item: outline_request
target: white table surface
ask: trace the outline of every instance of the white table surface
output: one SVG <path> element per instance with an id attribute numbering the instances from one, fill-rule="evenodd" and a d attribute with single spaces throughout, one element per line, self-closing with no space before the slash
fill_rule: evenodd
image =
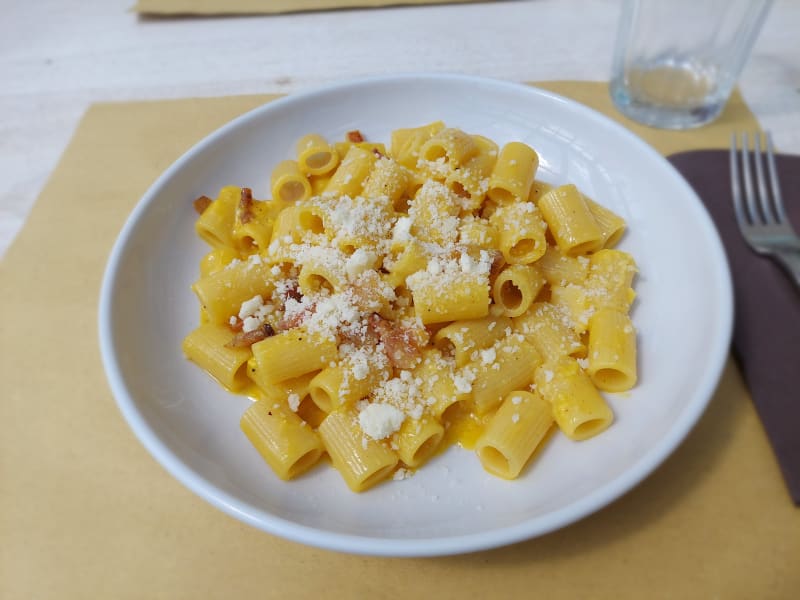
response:
<path id="1" fill-rule="evenodd" d="M 142 19 L 129 10 L 134 0 L 0 0 L 0 237 L 0 257 L 14 238 L 86 109 L 93 102 L 265 93 L 289 93 L 357 76 L 418 71 L 467 73 L 517 81 L 562 79 L 607 80 L 619 8 L 619 0 L 547 0 L 350 10 L 249 17 Z M 782 0 L 775 4 L 739 83 L 746 100 L 783 151 L 800 153 L 800 1 Z"/>

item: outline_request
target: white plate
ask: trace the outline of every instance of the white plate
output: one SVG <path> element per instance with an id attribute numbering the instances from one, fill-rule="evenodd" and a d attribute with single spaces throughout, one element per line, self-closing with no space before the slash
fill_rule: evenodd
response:
<path id="1" fill-rule="evenodd" d="M 354 81 L 272 102 L 231 122 L 196 145 L 163 174 L 142 199 L 127 222 L 110 257 L 101 294 L 99 321 L 102 355 L 110 384 L 121 410 L 139 439 L 164 467 L 191 490 L 230 515 L 273 534 L 304 543 L 347 552 L 382 555 L 440 555 L 489 548 L 544 534 L 592 513 L 623 494 L 655 469 L 679 444 L 702 413 L 715 388 L 728 351 L 732 320 L 731 284 L 724 252 L 711 220 L 692 190 L 666 160 L 634 135 L 594 111 L 556 95 L 525 86 L 465 76 L 413 75 Z M 336 471 L 326 465 L 289 484 L 277 479 L 239 430 L 238 419 L 250 400 L 227 394 L 181 355 L 181 338 L 197 325 L 197 302 L 190 289 L 205 249 L 194 233 L 192 199 L 230 184 L 253 187 L 255 197 L 268 197 L 270 166 L 293 155 L 294 142 L 305 133 L 317 132 L 337 141 L 350 129 L 359 129 L 371 140 L 388 140 L 391 130 L 437 120 L 502 142 L 520 140 L 536 148 L 541 158 L 539 177 L 553 183 L 575 183 L 588 195 L 624 216 L 630 227 L 620 247 L 634 255 L 640 267 L 633 318 L 640 335 L 640 383 L 630 394 L 608 397 L 617 419 L 608 432 L 579 444 L 557 434 L 519 480 L 509 483 L 486 474 L 473 453 L 453 447 L 405 481 L 391 481 L 359 496 L 349 491 Z"/>

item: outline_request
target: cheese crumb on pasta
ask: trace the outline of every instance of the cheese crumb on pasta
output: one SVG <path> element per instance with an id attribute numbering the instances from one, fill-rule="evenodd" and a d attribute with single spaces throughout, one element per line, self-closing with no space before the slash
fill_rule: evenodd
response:
<path id="1" fill-rule="evenodd" d="M 388 437 L 399 429 L 405 417 L 404 413 L 390 404 L 376 403 L 368 403 L 359 413 L 359 424 L 364 433 L 375 440 L 380 440 Z"/>

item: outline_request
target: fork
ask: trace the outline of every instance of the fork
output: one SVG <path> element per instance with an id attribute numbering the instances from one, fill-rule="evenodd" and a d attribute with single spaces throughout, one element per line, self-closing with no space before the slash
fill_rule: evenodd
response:
<path id="1" fill-rule="evenodd" d="M 766 132 L 766 162 L 769 175 L 769 183 L 765 174 L 763 153 L 761 147 L 761 135 L 756 133 L 754 137 L 754 149 L 751 156 L 747 133 L 742 133 L 742 146 L 739 152 L 736 133 L 731 135 L 730 157 L 731 185 L 735 216 L 740 232 L 753 251 L 768 256 L 780 264 L 800 291 L 800 238 L 789 221 L 785 211 L 775 164 L 771 134 Z M 755 166 L 755 186 L 754 188 L 751 163 Z M 739 168 L 740 163 L 742 175 L 740 179 Z"/>

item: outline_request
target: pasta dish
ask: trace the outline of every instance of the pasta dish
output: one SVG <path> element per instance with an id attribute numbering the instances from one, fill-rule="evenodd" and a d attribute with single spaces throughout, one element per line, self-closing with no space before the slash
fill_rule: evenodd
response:
<path id="1" fill-rule="evenodd" d="M 248 187 L 225 186 L 214 198 L 196 198 L 196 232 L 212 248 L 200 263 L 200 277 L 192 287 L 200 303 L 200 325 L 183 340 L 183 353 L 229 390 L 255 399 L 241 417 L 241 430 L 279 478 L 293 479 L 320 463 L 326 454 L 352 491 L 363 491 L 388 478 L 405 479 L 444 447 L 455 443 L 474 450 L 484 470 L 508 480 L 518 477 L 537 449 L 557 430 L 576 442 L 594 436 L 610 426 L 615 416 L 601 392 L 622 392 L 636 385 L 636 333 L 629 314 L 635 295 L 631 285 L 637 270 L 632 256 L 615 248 L 625 230 L 624 220 L 571 185 L 553 186 L 536 178 L 539 158 L 535 150 L 518 141 L 499 146 L 492 140 L 437 123 L 394 131 L 388 144 L 366 141 L 358 130 L 347 133 L 345 141 L 333 143 L 313 133 L 297 141 L 296 158 L 273 166 L 269 201 L 256 199 Z"/>

